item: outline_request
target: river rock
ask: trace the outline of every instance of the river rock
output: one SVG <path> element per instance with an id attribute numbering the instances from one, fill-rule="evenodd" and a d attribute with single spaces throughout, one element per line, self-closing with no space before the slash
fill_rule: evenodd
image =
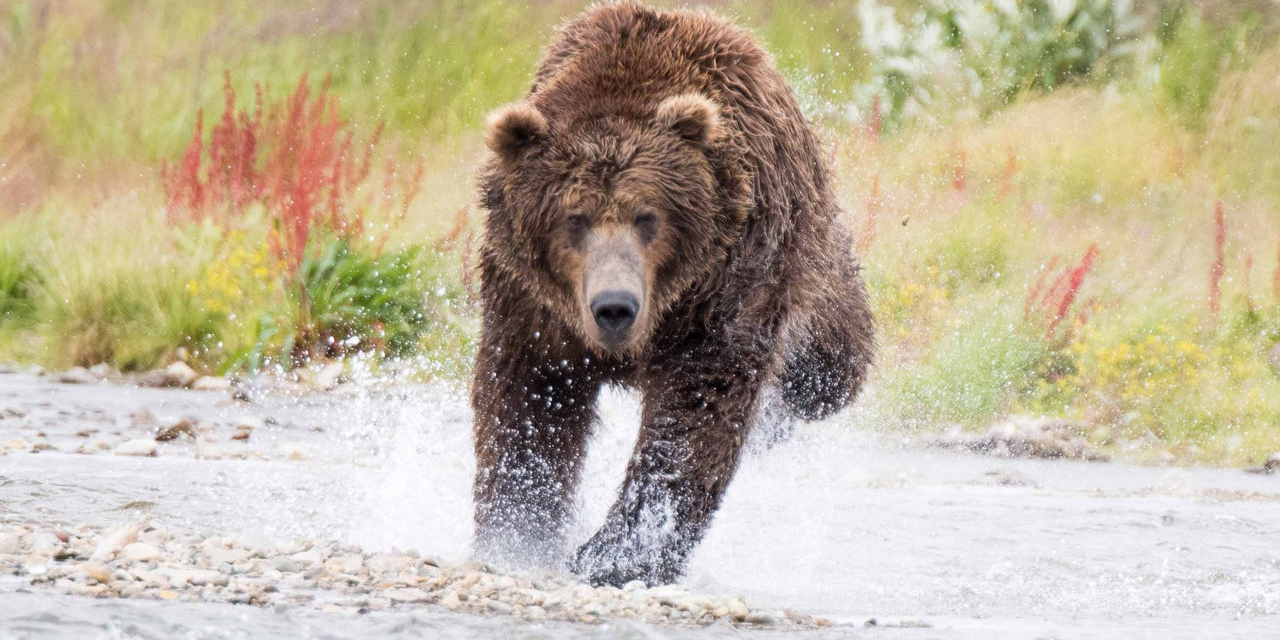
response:
<path id="1" fill-rule="evenodd" d="M 115 455 L 124 456 L 153 457 L 157 454 L 157 444 L 155 440 L 151 438 L 140 438 L 127 441 L 115 447 L 114 451 Z"/>
<path id="2" fill-rule="evenodd" d="M 224 564 L 237 566 L 248 560 L 251 556 L 249 551 L 242 548 L 233 547 L 231 548 L 213 548 L 205 551 L 205 555 L 208 561 L 211 566 L 218 566 Z"/>
<path id="3" fill-rule="evenodd" d="M 230 390 L 232 386 L 231 381 L 224 377 L 220 376 L 202 376 L 195 380 L 191 385 L 190 389 L 201 391 L 215 391 L 220 392 Z"/>
<path id="4" fill-rule="evenodd" d="M 64 543 L 57 537 L 55 533 L 48 531 L 37 531 L 30 534 L 26 537 L 26 544 L 30 553 L 34 555 L 51 557 L 60 552 L 64 547 Z"/>
<path id="5" fill-rule="evenodd" d="M 14 533 L 0 533 L 0 555 L 16 555 L 22 553 L 23 548 L 21 535 Z"/>
<path id="6" fill-rule="evenodd" d="M 97 383 L 99 379 L 87 369 L 81 366 L 77 366 L 57 374 L 56 381 L 67 384 L 90 384 Z"/>
<path id="7" fill-rule="evenodd" d="M 326 365 L 314 373 L 311 379 L 311 384 L 314 388 L 325 391 L 330 391 L 345 381 L 345 371 L 343 365 L 339 362 L 333 362 Z"/>
<path id="8" fill-rule="evenodd" d="M 30 443 L 21 438 L 14 438 L 0 442 L 0 453 L 6 453 L 10 451 L 23 451 L 30 448 Z"/>
<path id="9" fill-rule="evenodd" d="M 139 377 L 138 382 L 141 386 L 162 387 L 179 387 L 183 388 L 190 387 L 200 377 L 190 366 L 183 362 L 177 361 L 162 369 L 151 370 Z"/>
<path id="10" fill-rule="evenodd" d="M 1246 471 L 1250 473 L 1271 475 L 1270 474 L 1280 473 L 1280 452 L 1276 452 L 1269 455 L 1262 465 L 1257 467 L 1249 468 Z"/>
<path id="11" fill-rule="evenodd" d="M 744 601 L 739 598 L 733 598 L 724 604 L 730 617 L 738 621 L 745 621 L 748 616 L 751 613 Z"/>
<path id="12" fill-rule="evenodd" d="M 277 454 L 284 459 L 298 461 L 303 461 L 311 459 L 312 455 L 308 449 L 299 443 L 293 442 L 286 442 L 280 444 L 277 448 Z"/>
<path id="13" fill-rule="evenodd" d="M 745 617 L 744 621 L 749 624 L 766 625 L 770 626 L 779 624 L 784 620 L 783 616 L 778 612 L 763 610 L 752 611 L 752 612 Z"/>
<path id="14" fill-rule="evenodd" d="M 131 425 L 135 427 L 144 428 L 154 428 L 159 425 L 159 421 L 153 413 L 145 407 L 142 407 L 130 414 L 129 419 Z"/>
<path id="15" fill-rule="evenodd" d="M 105 566 L 99 563 L 93 562 L 87 562 L 80 565 L 79 570 L 91 580 L 95 582 L 105 584 L 110 582 L 111 578 L 109 573 Z"/>
<path id="16" fill-rule="evenodd" d="M 397 556 L 377 555 L 369 558 L 365 563 L 371 571 L 382 573 L 399 573 L 407 570 L 415 564 L 415 559 L 405 556 Z"/>
<path id="17" fill-rule="evenodd" d="M 98 380 L 105 380 L 116 377 L 117 371 L 109 363 L 101 362 L 88 368 L 88 372 Z"/>
<path id="18" fill-rule="evenodd" d="M 143 542 L 134 542 L 125 546 L 122 550 L 120 555 L 125 559 L 134 562 L 145 562 L 160 561 L 164 559 L 162 551 L 156 547 Z"/>
<path id="19" fill-rule="evenodd" d="M 193 439 L 197 436 L 195 423 L 193 419 L 188 417 L 184 417 L 165 427 L 158 430 L 154 438 L 155 441 L 164 442 L 171 441 L 183 436 Z"/>
<path id="20" fill-rule="evenodd" d="M 461 608 L 462 604 L 457 592 L 452 590 L 447 592 L 445 596 L 440 600 L 440 604 L 452 610 L 456 610 Z"/>
<path id="21" fill-rule="evenodd" d="M 1086 432 L 1085 425 L 1060 418 L 1025 416 L 1011 416 L 1005 421 L 995 425 L 982 434 L 966 434 L 957 427 L 933 441 L 932 445 L 943 448 L 964 449 L 974 452 L 1003 457 L 1086 460 L 1091 461 L 1108 461 L 1109 457 L 1099 451 L 1079 434 Z"/>
<path id="22" fill-rule="evenodd" d="M 110 560 L 119 551 L 128 545 L 136 541 L 142 528 L 142 523 L 131 523 L 115 528 L 101 537 L 90 558 L 96 561 Z"/>

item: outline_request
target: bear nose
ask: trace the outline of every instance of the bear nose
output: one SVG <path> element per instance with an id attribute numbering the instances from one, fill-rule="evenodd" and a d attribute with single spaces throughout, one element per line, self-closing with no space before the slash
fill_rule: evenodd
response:
<path id="1" fill-rule="evenodd" d="M 605 331 L 614 334 L 627 330 L 634 322 L 639 310 L 639 301 L 635 295 L 625 291 L 605 291 L 595 296 L 589 306 L 598 326 Z"/>

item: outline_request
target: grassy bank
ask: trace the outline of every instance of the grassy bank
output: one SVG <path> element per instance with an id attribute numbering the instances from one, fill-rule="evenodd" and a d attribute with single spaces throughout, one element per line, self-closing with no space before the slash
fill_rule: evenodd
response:
<path id="1" fill-rule="evenodd" d="M 755 30 L 775 55 L 832 148 L 847 222 L 858 237 L 882 330 L 882 354 L 864 415 L 889 430 L 982 429 L 1010 412 L 1068 416 L 1095 442 L 1139 459 L 1167 456 L 1214 464 L 1249 464 L 1280 448 L 1280 125 L 1276 8 L 1252 2 L 1158 3 L 1127 13 L 1119 3 L 1080 1 L 1070 15 L 1033 1 L 1008 10 L 980 3 L 716 3 L 715 8 Z M 21 0 L 6 7 L 0 38 L 0 267 L 0 359 L 63 367 L 104 362 L 140 370 L 181 358 L 205 371 L 230 372 L 367 353 L 416 361 L 428 375 L 463 377 L 476 329 L 470 278 L 478 221 L 471 185 L 484 113 L 522 94 L 554 25 L 581 9 L 581 3 L 354 2 L 333 10 L 301 2 L 199 4 Z M 299 166 L 272 152 L 315 134 L 328 141 Z M 210 173 L 232 157 L 253 179 Z M 287 189 L 306 196 L 286 201 L 270 195 Z"/>

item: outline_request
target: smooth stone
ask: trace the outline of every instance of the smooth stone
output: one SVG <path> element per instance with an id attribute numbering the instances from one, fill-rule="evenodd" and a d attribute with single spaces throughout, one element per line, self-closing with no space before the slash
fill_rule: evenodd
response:
<path id="1" fill-rule="evenodd" d="M 286 459 L 298 461 L 308 460 L 313 456 L 305 447 L 298 443 L 286 442 L 279 445 L 277 452 L 279 456 Z"/>
<path id="2" fill-rule="evenodd" d="M 411 557 L 401 556 L 377 555 L 369 558 L 364 564 L 372 571 L 379 573 L 401 573 L 411 568 L 417 562 Z"/>
<path id="3" fill-rule="evenodd" d="M 201 391 L 225 391 L 230 390 L 232 386 L 231 382 L 227 378 L 219 376 L 201 376 L 191 384 L 191 389 Z"/>
<path id="4" fill-rule="evenodd" d="M 125 546 L 121 552 L 121 556 L 126 559 L 135 562 L 147 562 L 160 561 L 164 559 L 164 554 L 160 549 L 152 545 L 142 542 L 134 542 Z"/>
<path id="5" fill-rule="evenodd" d="M 498 600 L 489 600 L 486 606 L 491 611 L 502 614 L 511 614 L 514 610 L 513 606 L 505 602 Z"/>
<path id="6" fill-rule="evenodd" d="M 132 523 L 112 529 L 101 538 L 96 546 L 91 558 L 98 561 L 110 560 L 116 553 L 127 545 L 136 541 L 142 527 L 142 523 Z"/>
<path id="7" fill-rule="evenodd" d="M 249 551 L 241 548 L 216 548 L 205 551 L 205 556 L 207 557 L 210 564 L 215 566 L 226 564 L 234 566 L 239 565 L 249 559 L 251 555 Z"/>
<path id="8" fill-rule="evenodd" d="M 185 417 L 179 419 L 175 422 L 163 428 L 158 430 L 154 438 L 155 441 L 164 442 L 171 441 L 183 436 L 193 439 L 197 436 L 195 421 L 191 418 Z"/>
<path id="9" fill-rule="evenodd" d="M 26 539 L 27 545 L 31 554 L 42 556 L 51 556 L 65 548 L 62 542 L 53 532 L 43 531 L 39 531 L 28 535 Z"/>
<path id="10" fill-rule="evenodd" d="M 56 380 L 61 383 L 70 384 L 92 384 L 99 381 L 98 377 L 93 374 L 88 370 L 81 366 L 77 366 L 57 374 Z"/>
<path id="11" fill-rule="evenodd" d="M 426 592 L 421 589 L 405 587 L 387 590 L 386 595 L 394 602 L 416 602 L 425 601 L 429 599 Z"/>
<path id="12" fill-rule="evenodd" d="M 783 618 L 776 612 L 764 610 L 760 610 L 752 612 L 745 617 L 745 622 L 750 624 L 765 625 L 775 625 L 780 623 Z"/>
<path id="13" fill-rule="evenodd" d="M 32 445 L 22 438 L 13 438 L 0 443 L 0 452 L 6 452 L 11 450 L 20 451 L 28 449 Z"/>
<path id="14" fill-rule="evenodd" d="M 458 610 L 462 605 L 461 601 L 456 591 L 450 591 L 441 599 L 440 604 L 452 610 Z"/>
<path id="15" fill-rule="evenodd" d="M 734 598 L 726 602 L 725 606 L 729 615 L 735 620 L 740 621 L 745 621 L 750 614 L 750 610 L 742 600 L 738 598 Z"/>
<path id="16" fill-rule="evenodd" d="M 5 534 L 0 534 L 0 555 L 15 555 L 22 552 L 21 537 L 15 533 L 7 533 Z"/>
<path id="17" fill-rule="evenodd" d="M 110 583 L 111 577 L 106 567 L 101 564 L 94 562 L 87 562 L 80 565 L 79 570 L 86 575 L 89 579 L 99 583 Z"/>
<path id="18" fill-rule="evenodd" d="M 308 566 L 318 565 L 322 563 L 324 559 L 319 551 L 313 549 L 291 554 L 290 558 L 301 565 Z"/>
<path id="19" fill-rule="evenodd" d="M 115 455 L 122 456 L 151 457 L 155 457 L 157 450 L 157 445 L 155 440 L 151 438 L 139 438 L 127 441 L 115 447 L 114 451 Z"/>
<path id="20" fill-rule="evenodd" d="M 345 371 L 343 365 L 337 361 L 326 365 L 314 374 L 311 381 L 313 387 L 325 391 L 330 391 L 343 382 L 345 375 Z"/>

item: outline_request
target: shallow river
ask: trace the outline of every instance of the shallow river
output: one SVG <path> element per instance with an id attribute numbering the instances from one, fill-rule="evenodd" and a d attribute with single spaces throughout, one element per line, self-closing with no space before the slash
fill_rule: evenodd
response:
<path id="1" fill-rule="evenodd" d="M 858 425 L 869 419 L 855 414 L 802 428 L 793 440 L 747 457 L 707 538 L 694 555 L 684 584 L 692 591 L 741 595 L 750 602 L 825 616 L 841 625 L 787 634 L 817 638 L 1280 638 L 1280 477 L 1249 475 L 1239 471 L 1056 461 L 1008 460 L 900 446 Z M 13 522 L 116 524 L 145 516 L 171 527 L 253 539 L 323 536 L 377 550 L 410 548 L 449 560 L 466 558 L 470 535 L 470 412 L 462 395 L 437 388 L 351 384 L 344 395 L 290 397 L 263 393 L 250 404 L 230 402 L 226 393 L 59 384 L 25 374 L 0 374 L 0 414 L 0 438 L 47 442 L 53 450 L 0 456 L 0 519 Z M 85 598 L 33 587 L 26 578 L 0 576 L 0 638 L 412 638 L 780 638 L 781 632 L 742 630 L 723 624 L 701 629 L 623 621 L 600 624 L 532 623 L 509 617 L 457 614 L 433 605 L 351 616 L 300 605 L 292 608 Z M 145 433 L 127 417 L 142 407 L 158 417 L 190 415 L 229 423 L 247 414 L 270 419 L 250 440 L 263 459 L 201 460 L 189 444 L 166 445 L 155 459 L 111 455 L 111 443 Z M 586 468 L 578 539 L 600 522 L 616 488 L 639 421 L 634 397 L 610 393 Z"/>

